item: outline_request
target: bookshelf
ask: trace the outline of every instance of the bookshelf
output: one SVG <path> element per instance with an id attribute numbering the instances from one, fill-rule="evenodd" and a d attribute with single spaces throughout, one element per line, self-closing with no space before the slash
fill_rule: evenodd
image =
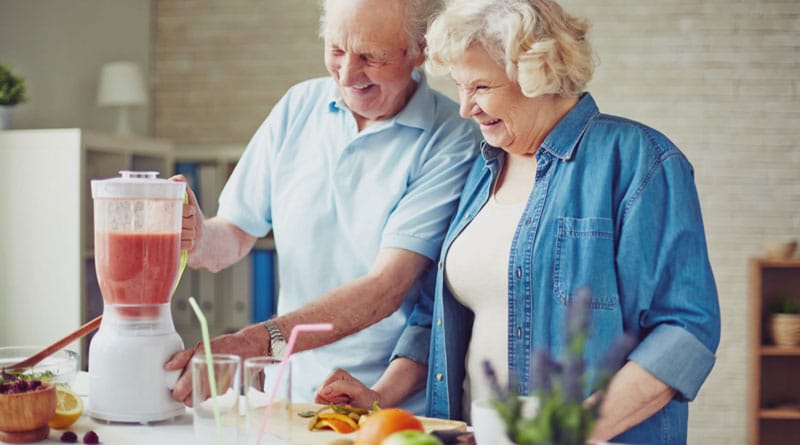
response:
<path id="1" fill-rule="evenodd" d="M 215 336 L 236 331 L 254 322 L 265 320 L 274 313 L 277 290 L 276 258 L 273 239 L 270 235 L 258 240 L 252 252 L 237 263 L 217 273 L 201 270 L 186 269 L 172 300 L 172 310 L 176 328 L 187 346 L 201 340 L 200 327 L 188 303 L 188 297 L 193 296 L 198 302 L 208 320 L 210 335 Z M 206 217 L 214 216 L 217 211 L 219 194 L 242 153 L 245 146 L 179 146 L 175 153 L 175 172 L 183 174 L 194 192 Z"/>
<path id="2" fill-rule="evenodd" d="M 772 300 L 780 295 L 793 295 L 800 298 L 800 259 L 791 259 L 779 260 L 758 258 L 750 260 L 750 360 L 749 405 L 748 409 L 749 427 L 748 444 L 759 445 L 800 443 L 800 387 L 795 376 L 800 375 L 800 346 L 792 347 L 775 346 L 768 331 L 769 307 Z"/>
<path id="3" fill-rule="evenodd" d="M 156 170 L 163 176 L 173 170 L 173 144 L 167 140 L 121 136 L 87 131 L 79 128 L 0 131 L 0 163 L 4 168 L 0 180 L 0 208 L 4 216 L 0 220 L 0 302 L 0 345 L 47 345 L 102 312 L 102 302 L 93 267 L 93 219 L 90 180 L 118 176 L 118 170 Z M 88 343 L 88 337 L 69 346 L 79 351 L 85 368 Z"/>

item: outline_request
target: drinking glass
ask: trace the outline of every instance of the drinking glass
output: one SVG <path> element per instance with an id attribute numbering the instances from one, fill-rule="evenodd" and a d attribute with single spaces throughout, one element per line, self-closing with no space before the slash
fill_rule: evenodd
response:
<path id="1" fill-rule="evenodd" d="M 194 357 L 191 362 L 191 368 L 193 384 L 193 409 L 194 415 L 193 422 L 196 445 L 238 444 L 240 421 L 239 406 L 239 400 L 241 388 L 241 360 L 239 356 L 227 354 L 212 354 L 212 363 L 216 385 L 216 396 L 212 395 L 207 363 L 205 355 L 200 354 Z M 215 410 L 219 416 L 219 430 Z"/>
<path id="2" fill-rule="evenodd" d="M 293 425 L 291 397 L 291 360 L 287 361 L 279 380 L 279 375 L 281 371 L 281 361 L 278 357 L 260 356 L 246 359 L 244 363 L 244 371 L 247 435 L 249 445 L 258 445 L 260 428 L 274 390 L 274 398 L 271 408 L 270 414 L 261 443 L 266 445 L 291 444 Z"/>

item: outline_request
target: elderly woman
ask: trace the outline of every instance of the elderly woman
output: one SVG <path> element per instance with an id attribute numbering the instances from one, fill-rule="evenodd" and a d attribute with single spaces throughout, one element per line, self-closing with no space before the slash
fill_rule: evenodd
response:
<path id="1" fill-rule="evenodd" d="M 480 363 L 486 359 L 519 377 L 521 391 L 528 392 L 531 352 L 545 347 L 558 357 L 563 351 L 563 322 L 568 300 L 584 285 L 591 289 L 591 327 L 585 353 L 588 366 L 597 366 L 615 338 L 627 331 L 640 341 L 611 382 L 592 438 L 630 443 L 673 444 L 686 442 L 688 405 L 713 367 L 720 329 L 718 299 L 708 256 L 692 166 L 674 144 L 658 131 L 633 121 L 600 113 L 592 96 L 584 90 L 594 70 L 585 21 L 567 14 L 557 3 L 546 0 L 455 0 L 432 24 L 427 36 L 431 63 L 447 71 L 458 86 L 462 116 L 478 122 L 485 141 L 468 178 L 442 249 L 431 319 L 428 300 L 418 302 L 420 322 L 433 321 L 427 385 L 427 415 L 464 419 L 471 400 L 490 396 Z M 339 372 L 318 393 L 318 401 L 383 402 L 387 395 L 366 388 Z M 391 366 L 383 378 L 418 379 L 423 377 Z"/>

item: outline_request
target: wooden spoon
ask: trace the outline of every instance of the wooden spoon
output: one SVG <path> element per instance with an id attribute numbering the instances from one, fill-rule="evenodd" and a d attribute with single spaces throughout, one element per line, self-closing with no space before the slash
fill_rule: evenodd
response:
<path id="1" fill-rule="evenodd" d="M 18 370 L 31 367 L 37 364 L 47 357 L 61 349 L 67 345 L 93 331 L 98 328 L 102 319 L 102 314 L 94 319 L 86 323 L 74 331 L 26 359 L 12 365 L 2 368 L 5 370 Z"/>

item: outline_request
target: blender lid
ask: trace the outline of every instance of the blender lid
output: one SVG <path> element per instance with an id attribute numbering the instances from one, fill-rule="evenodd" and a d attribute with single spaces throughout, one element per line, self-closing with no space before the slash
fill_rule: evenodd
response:
<path id="1" fill-rule="evenodd" d="M 157 178 L 159 173 L 155 171 L 130 171 L 124 170 L 119 172 L 121 176 L 117 178 L 104 179 L 91 181 L 92 198 L 120 199 L 170 199 L 183 200 L 187 183 Z"/>

